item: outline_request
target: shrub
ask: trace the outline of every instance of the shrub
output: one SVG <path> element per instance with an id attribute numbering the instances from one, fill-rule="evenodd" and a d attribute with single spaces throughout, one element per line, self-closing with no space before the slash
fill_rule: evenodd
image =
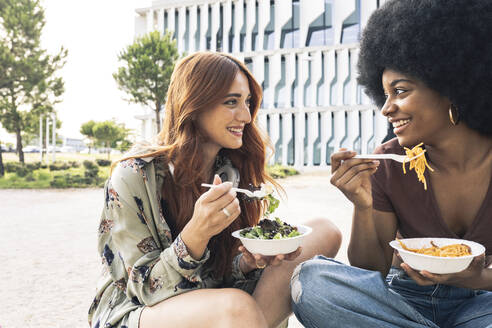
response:
<path id="1" fill-rule="evenodd" d="M 65 162 L 54 162 L 48 166 L 50 171 L 55 171 L 66 170 L 70 168 L 72 166 Z"/>
<path id="2" fill-rule="evenodd" d="M 89 185 L 92 183 L 91 179 L 86 178 L 79 174 L 75 174 L 75 175 L 68 173 L 61 175 L 56 175 L 50 183 L 50 186 L 57 188 L 70 188 L 83 187 Z"/>
<path id="3" fill-rule="evenodd" d="M 31 171 L 24 166 L 19 166 L 16 170 L 15 172 L 17 176 L 21 177 L 25 177 L 26 175 L 30 173 L 32 174 L 32 171 Z"/>
<path id="4" fill-rule="evenodd" d="M 50 185 L 51 187 L 60 188 L 67 188 L 69 185 L 66 175 L 57 175 L 56 177 L 55 175 L 52 181 L 50 181 Z M 69 175 L 68 173 L 67 175 Z"/>
<path id="5" fill-rule="evenodd" d="M 37 180 L 43 181 L 48 180 L 52 177 L 51 176 L 49 173 L 40 171 L 38 171 L 37 170 L 36 175 Z"/>
<path id="6" fill-rule="evenodd" d="M 299 172 L 295 169 L 291 167 L 284 166 L 277 164 L 273 166 L 268 166 L 267 169 L 268 173 L 274 178 L 284 178 L 288 176 L 299 174 Z"/>
<path id="7" fill-rule="evenodd" d="M 36 180 L 34 176 L 32 171 L 30 172 L 25 176 L 25 180 L 29 182 L 37 181 Z"/>
<path id="8" fill-rule="evenodd" d="M 80 162 L 76 161 L 69 161 L 68 163 L 72 168 L 76 168 L 80 167 Z"/>
<path id="9" fill-rule="evenodd" d="M 103 167 L 110 166 L 112 162 L 110 160 L 100 159 L 96 159 L 96 162 L 98 165 Z"/>
<path id="10" fill-rule="evenodd" d="M 31 162 L 33 163 L 28 163 L 25 165 L 26 167 L 29 171 L 33 171 L 39 169 L 40 169 L 41 165 L 41 162 Z"/>
<path id="11" fill-rule="evenodd" d="M 6 162 L 4 166 L 5 167 L 5 171 L 11 173 L 16 172 L 18 168 L 22 167 L 21 163 L 17 162 Z"/>
<path id="12" fill-rule="evenodd" d="M 97 163 L 96 165 L 94 162 L 88 160 L 84 160 L 83 163 L 83 167 L 84 165 L 85 169 L 89 169 L 88 170 L 97 168 L 98 169 Z"/>

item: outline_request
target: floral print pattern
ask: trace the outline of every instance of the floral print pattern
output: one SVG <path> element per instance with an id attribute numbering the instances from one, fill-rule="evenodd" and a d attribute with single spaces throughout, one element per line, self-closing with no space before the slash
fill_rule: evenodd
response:
<path id="1" fill-rule="evenodd" d="M 163 161 L 137 158 L 123 161 L 118 164 L 104 188 L 105 203 L 98 228 L 98 248 L 103 266 L 103 270 L 94 299 L 89 310 L 89 322 L 93 328 L 99 327 L 138 328 L 138 316 L 144 305 L 153 305 L 170 297 L 198 288 L 236 287 L 242 288 L 246 282 L 253 286 L 259 278 L 259 274 L 244 276 L 239 268 L 238 261 L 234 262 L 231 275 L 219 280 L 215 279 L 211 268 L 205 265 L 210 255 L 208 248 L 201 259 L 197 260 L 191 257 L 180 235 L 173 240 L 160 204 L 162 186 L 169 171 Z"/>

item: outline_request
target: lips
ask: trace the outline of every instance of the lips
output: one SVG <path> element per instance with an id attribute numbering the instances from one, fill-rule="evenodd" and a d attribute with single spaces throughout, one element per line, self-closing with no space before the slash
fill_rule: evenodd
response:
<path id="1" fill-rule="evenodd" d="M 392 123 L 393 128 L 399 128 L 409 123 L 410 121 L 410 119 L 404 119 L 400 120 L 394 121 Z"/>
<path id="2" fill-rule="evenodd" d="M 243 130 L 245 130 L 241 127 L 230 127 L 226 129 L 230 132 L 230 133 L 236 137 L 237 137 L 241 138 L 243 135 Z"/>
<path id="3" fill-rule="evenodd" d="M 228 128 L 226 129 L 233 133 L 241 133 L 243 132 L 243 128 Z"/>

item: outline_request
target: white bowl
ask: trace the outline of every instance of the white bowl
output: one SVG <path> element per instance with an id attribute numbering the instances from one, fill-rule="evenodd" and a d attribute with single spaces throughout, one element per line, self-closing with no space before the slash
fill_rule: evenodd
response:
<path id="1" fill-rule="evenodd" d="M 431 247 L 431 240 L 436 245 L 440 247 L 452 244 L 467 244 L 471 249 L 472 255 L 468 255 L 459 257 L 443 257 L 421 254 L 406 250 L 404 250 L 398 241 L 394 240 L 389 243 L 391 247 L 397 250 L 405 263 L 415 270 L 425 270 L 432 273 L 441 274 L 455 273 L 466 269 L 474 257 L 478 256 L 485 252 L 485 247 L 478 243 L 471 241 L 461 239 L 441 238 L 410 238 L 406 239 L 400 239 L 407 247 L 412 248 Z"/>
<path id="2" fill-rule="evenodd" d="M 299 236 L 281 239 L 254 239 L 243 237 L 239 234 L 242 229 L 233 232 L 231 235 L 239 239 L 240 239 L 245 248 L 252 254 L 259 254 L 267 256 L 272 256 L 282 254 L 287 254 L 292 252 L 296 250 L 302 243 L 303 238 L 308 235 L 312 232 L 312 228 L 300 224 L 296 226 L 300 234 Z"/>

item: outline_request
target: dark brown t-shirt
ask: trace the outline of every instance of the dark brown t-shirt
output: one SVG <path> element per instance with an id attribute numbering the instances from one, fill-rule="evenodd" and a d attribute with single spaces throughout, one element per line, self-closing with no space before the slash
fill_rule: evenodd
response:
<path id="1" fill-rule="evenodd" d="M 492 255 L 492 178 L 486 196 L 476 217 L 466 233 L 461 237 L 456 235 L 446 224 L 442 218 L 438 205 L 435 198 L 429 176 L 429 170 L 424 171 L 427 184 L 427 191 L 419 180 L 414 170 L 410 171 L 406 165 L 407 173 L 403 173 L 402 164 L 392 160 L 380 160 L 379 168 L 372 177 L 373 208 L 380 211 L 394 212 L 398 220 L 398 230 L 403 238 L 430 237 L 459 238 L 478 242 L 486 247 L 486 255 Z M 388 153 L 405 154 L 403 149 L 395 138 L 376 148 L 375 153 Z"/>

